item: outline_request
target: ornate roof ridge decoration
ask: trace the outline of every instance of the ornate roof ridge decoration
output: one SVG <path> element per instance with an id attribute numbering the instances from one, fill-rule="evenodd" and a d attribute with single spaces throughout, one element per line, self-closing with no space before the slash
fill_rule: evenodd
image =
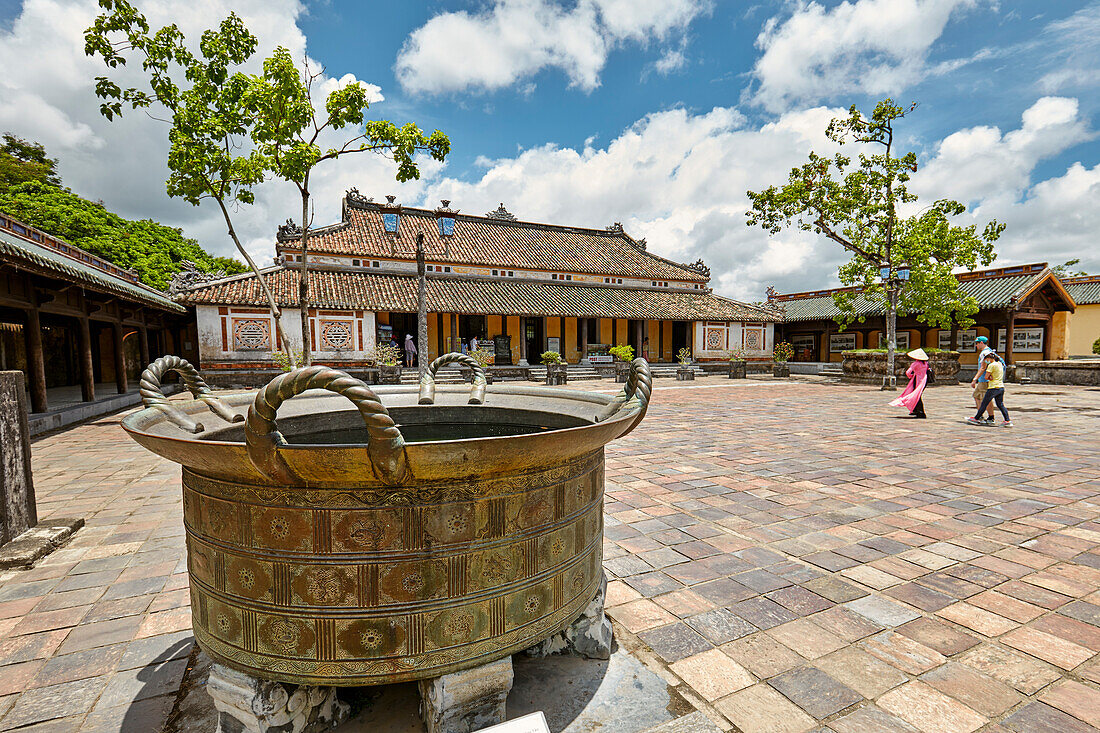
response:
<path id="1" fill-rule="evenodd" d="M 349 203 L 363 206 L 375 203 L 373 197 L 365 197 L 361 195 L 356 187 L 348 188 L 345 195 L 345 200 Z"/>
<path id="2" fill-rule="evenodd" d="M 292 218 L 287 218 L 285 224 L 279 226 L 277 232 L 277 241 L 286 241 L 291 239 L 300 238 L 303 229 L 294 222 Z"/>
<path id="3" fill-rule="evenodd" d="M 683 265 L 686 269 L 691 270 L 703 275 L 708 278 L 711 276 L 711 271 L 701 258 L 692 263 Z"/>
<path id="4" fill-rule="evenodd" d="M 612 224 L 607 226 L 606 228 L 606 232 L 620 234 L 625 233 L 623 226 L 621 222 L 613 222 Z"/>
<path id="5" fill-rule="evenodd" d="M 506 209 L 504 204 L 502 201 L 496 210 L 491 211 L 486 213 L 486 218 L 503 221 L 509 221 L 513 222 L 518 221 L 516 217 Z"/>
<path id="6" fill-rule="evenodd" d="M 184 259 L 180 263 L 181 269 L 170 278 L 167 292 L 169 296 L 174 299 L 182 293 L 198 286 L 220 280 L 228 277 L 223 269 L 212 273 L 201 271 L 193 261 Z"/>

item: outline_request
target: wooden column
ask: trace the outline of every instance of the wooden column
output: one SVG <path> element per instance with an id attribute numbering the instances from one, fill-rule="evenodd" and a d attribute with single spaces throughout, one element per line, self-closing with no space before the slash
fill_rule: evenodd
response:
<path id="1" fill-rule="evenodd" d="M 143 325 L 139 327 L 139 332 L 141 361 L 141 365 L 143 369 L 151 363 L 150 352 L 150 346 L 148 330 L 146 326 Z"/>
<path id="2" fill-rule="evenodd" d="M 588 318 L 578 318 L 578 325 L 577 325 L 579 344 L 580 357 L 582 361 L 587 358 L 588 332 L 587 333 Z"/>
<path id="3" fill-rule="evenodd" d="M 31 401 L 31 412 L 36 413 L 46 412 L 48 408 L 44 357 L 40 319 L 36 309 L 26 310 L 27 327 L 25 335 L 28 369 L 27 377 Z"/>
<path id="4" fill-rule="evenodd" d="M 448 351 L 455 352 L 460 352 L 461 348 L 458 342 L 458 318 L 457 314 L 450 314 L 450 337 L 448 347 Z"/>
<path id="5" fill-rule="evenodd" d="M 118 394 L 125 394 L 128 390 L 128 378 L 126 370 L 123 339 L 124 335 L 122 325 L 118 323 L 113 324 L 114 348 L 114 363 L 116 379 L 116 385 Z"/>
<path id="6" fill-rule="evenodd" d="M 1015 314 L 1010 312 L 1007 318 L 1005 343 L 1003 351 L 1004 357 L 1006 364 L 1012 364 L 1012 349 L 1014 338 Z"/>
<path id="7" fill-rule="evenodd" d="M 90 323 L 88 318 L 79 318 L 79 334 L 81 385 L 82 398 L 83 402 L 91 402 L 95 400 L 94 362 L 92 340 L 90 329 Z"/>
<path id="8" fill-rule="evenodd" d="M 636 357 L 641 357 L 644 344 L 644 321 L 639 319 L 636 323 L 635 334 L 637 345 Z"/>
<path id="9" fill-rule="evenodd" d="M 519 322 L 519 329 L 520 361 L 525 363 L 528 359 L 526 336 L 526 318 L 520 315 Z"/>

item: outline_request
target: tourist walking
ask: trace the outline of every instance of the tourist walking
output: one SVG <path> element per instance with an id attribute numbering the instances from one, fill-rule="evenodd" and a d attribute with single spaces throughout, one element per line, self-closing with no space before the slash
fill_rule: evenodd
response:
<path id="1" fill-rule="evenodd" d="M 988 386 L 988 378 L 984 366 L 987 354 L 996 353 L 988 346 L 988 338 L 984 336 L 979 336 L 975 339 L 974 348 L 978 352 L 977 371 L 971 383 L 973 390 L 973 397 L 976 407 L 982 403 Z M 988 410 L 987 417 L 982 419 L 991 426 L 994 422 L 994 409 L 992 403 L 987 403 Z"/>
<path id="2" fill-rule="evenodd" d="M 928 384 L 929 358 L 921 347 L 906 354 L 914 360 L 906 372 L 909 381 L 901 396 L 890 402 L 891 406 L 903 406 L 910 410 L 908 417 L 922 419 L 926 418 L 922 397 L 924 390 Z"/>
<path id="3" fill-rule="evenodd" d="M 994 401 L 1003 418 L 1002 427 L 1013 427 L 1008 411 L 1004 405 L 1004 396 L 1005 392 L 1004 383 L 1005 368 L 997 354 L 991 351 L 983 357 L 983 361 L 979 366 L 987 375 L 987 387 L 982 401 L 979 405 L 975 416 L 967 419 L 968 423 L 976 425 L 992 425 L 992 417 L 989 421 L 983 419 L 983 413 L 988 407 L 991 411 Z"/>
<path id="4" fill-rule="evenodd" d="M 416 366 L 415 362 L 417 357 L 418 351 L 415 343 L 411 334 L 407 334 L 406 337 L 404 347 L 406 358 L 406 366 L 411 367 Z"/>

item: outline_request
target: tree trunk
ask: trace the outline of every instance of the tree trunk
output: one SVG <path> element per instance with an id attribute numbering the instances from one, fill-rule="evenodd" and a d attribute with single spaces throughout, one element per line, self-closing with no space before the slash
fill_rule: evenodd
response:
<path id="1" fill-rule="evenodd" d="M 293 364 L 293 353 L 289 342 L 286 337 L 281 324 L 281 311 L 278 307 L 268 285 L 263 279 L 259 270 L 253 259 L 241 243 L 232 224 L 231 218 L 222 198 L 215 196 L 228 228 L 228 232 L 238 251 L 245 260 L 256 277 L 258 285 L 268 301 L 268 307 L 274 321 L 276 341 L 281 346 Z"/>
<path id="2" fill-rule="evenodd" d="M 896 284 L 890 283 L 888 290 L 888 310 L 886 320 L 887 340 L 886 373 L 882 388 L 884 390 L 896 390 L 896 377 L 894 371 L 896 344 L 896 327 L 897 293 Z"/>
<path id="3" fill-rule="evenodd" d="M 311 339 L 312 335 L 309 318 L 309 280 L 308 257 L 308 239 L 309 231 L 308 208 L 310 195 L 308 189 L 308 181 L 309 177 L 307 173 L 301 189 L 302 203 L 302 216 L 301 251 L 302 256 L 299 285 L 299 303 L 302 337 L 302 354 L 301 367 L 307 367 L 311 365 Z"/>
<path id="4" fill-rule="evenodd" d="M 417 361 L 419 377 L 423 379 L 427 371 L 427 365 L 424 358 L 428 340 L 427 331 L 426 272 L 424 238 L 423 233 L 418 233 L 416 239 L 416 256 L 418 279 L 418 342 Z"/>

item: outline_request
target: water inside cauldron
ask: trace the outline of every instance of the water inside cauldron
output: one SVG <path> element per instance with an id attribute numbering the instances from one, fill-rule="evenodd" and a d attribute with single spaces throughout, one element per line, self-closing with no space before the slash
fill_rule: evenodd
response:
<path id="1" fill-rule="evenodd" d="M 397 423 L 407 443 L 413 443 L 448 440 L 462 440 L 495 437 L 515 436 L 554 430 L 559 427 L 524 424 L 490 423 Z M 287 441 L 292 444 L 364 444 L 368 442 L 368 435 L 365 428 L 346 428 L 344 429 L 322 430 L 286 435 Z"/>

